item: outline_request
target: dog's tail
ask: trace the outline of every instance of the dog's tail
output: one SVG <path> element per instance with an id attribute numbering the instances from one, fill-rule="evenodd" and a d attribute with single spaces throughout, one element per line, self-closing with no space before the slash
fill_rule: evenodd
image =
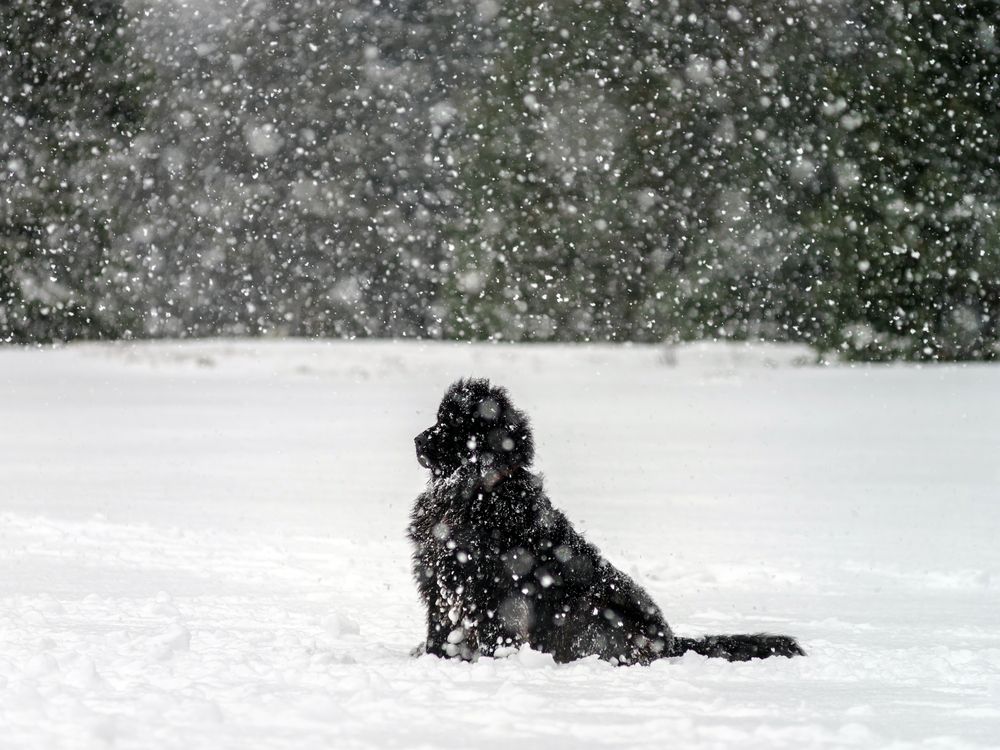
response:
<path id="1" fill-rule="evenodd" d="M 803 656 L 807 654 L 793 637 L 761 633 L 754 634 L 716 635 L 694 638 L 675 637 L 671 656 L 678 656 L 689 651 L 708 657 L 723 658 L 729 661 L 746 661 L 757 658 Z"/>

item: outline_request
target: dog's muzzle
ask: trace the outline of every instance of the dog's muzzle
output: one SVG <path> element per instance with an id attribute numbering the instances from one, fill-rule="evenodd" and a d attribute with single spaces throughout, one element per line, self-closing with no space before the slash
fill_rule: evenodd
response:
<path id="1" fill-rule="evenodd" d="M 431 468 L 431 463 L 427 453 L 427 445 L 429 441 L 426 433 L 422 433 L 414 438 L 415 448 L 418 461 L 423 468 Z"/>

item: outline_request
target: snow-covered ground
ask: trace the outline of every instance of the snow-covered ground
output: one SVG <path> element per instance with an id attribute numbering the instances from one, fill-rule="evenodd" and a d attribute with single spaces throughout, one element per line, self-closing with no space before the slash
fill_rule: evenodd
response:
<path id="1" fill-rule="evenodd" d="M 798 353 L 778 348 L 505 346 L 402 343 L 215 342 L 77 346 L 53 350 L 0 349 L 0 745 L 4 748 L 318 748 L 651 747 L 657 748 L 1000 747 L 1000 367 L 798 366 Z M 767 630 L 800 636 L 808 658 L 733 664 L 694 656 L 621 670 L 593 660 L 562 666 L 535 652 L 470 664 L 407 656 L 422 637 L 422 614 L 410 579 L 404 531 L 409 505 L 426 478 L 413 457 L 412 436 L 429 424 L 444 387 L 457 375 L 493 376 L 533 418 L 550 495 L 607 555 L 648 587 L 680 634 Z"/>

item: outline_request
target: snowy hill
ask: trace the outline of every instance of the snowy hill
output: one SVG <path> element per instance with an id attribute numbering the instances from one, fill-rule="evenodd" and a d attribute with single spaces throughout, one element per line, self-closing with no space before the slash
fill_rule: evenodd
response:
<path id="1" fill-rule="evenodd" d="M 71 346 L 54 350 L 0 348 L 0 720 L 4 748 L 325 748 L 510 747 L 513 741 L 556 748 L 997 747 L 1000 729 L 1000 366 L 817 366 L 800 350 L 735 347 L 504 346 L 386 342 L 209 342 Z M 443 388 L 459 375 L 487 375 L 506 385 L 533 421 L 550 496 L 606 555 L 648 587 L 679 634 L 770 630 L 798 635 L 809 657 L 734 665 L 690 655 L 644 668 L 617 669 L 591 660 L 561 667 L 532 652 L 470 664 L 407 656 L 424 635 L 403 533 L 410 503 L 426 480 L 413 455 L 412 437 L 430 423 Z"/>

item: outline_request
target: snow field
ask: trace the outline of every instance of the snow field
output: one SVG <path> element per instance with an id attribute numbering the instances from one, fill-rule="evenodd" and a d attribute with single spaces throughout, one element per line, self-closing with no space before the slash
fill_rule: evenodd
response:
<path id="1" fill-rule="evenodd" d="M 0 349 L 0 728 L 3 748 L 213 748 L 510 747 L 513 743 L 554 747 L 807 748 L 1000 747 L 1000 463 L 1000 367 L 803 367 L 807 354 L 779 347 L 693 346 L 666 352 L 658 347 L 500 346 L 387 342 L 212 342 L 78 346 L 49 350 Z M 413 457 L 412 436 L 428 424 L 449 380 L 471 374 L 493 376 L 534 419 L 539 459 L 551 497 L 615 563 L 639 578 L 681 634 L 767 630 L 799 635 L 810 657 L 734 665 L 690 655 L 644 668 L 616 669 L 593 659 L 562 666 L 532 651 L 469 665 L 407 655 L 422 638 L 423 618 L 409 574 L 405 516 L 425 477 Z"/>

